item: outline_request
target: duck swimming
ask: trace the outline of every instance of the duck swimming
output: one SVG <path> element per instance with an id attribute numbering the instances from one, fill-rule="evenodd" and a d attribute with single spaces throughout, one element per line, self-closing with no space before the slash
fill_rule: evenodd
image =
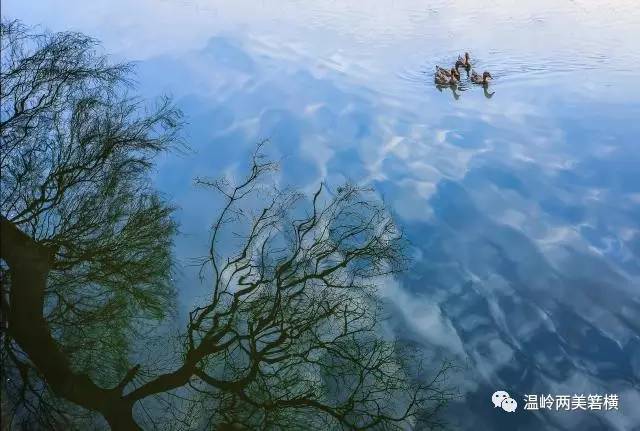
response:
<path id="1" fill-rule="evenodd" d="M 434 80 L 436 85 L 443 86 L 453 86 L 457 85 L 459 81 L 456 77 L 454 73 L 452 73 L 456 71 L 453 68 L 451 73 L 450 71 L 450 76 L 446 76 L 444 73 L 436 72 Z"/>
<path id="2" fill-rule="evenodd" d="M 481 85 L 488 85 L 490 80 L 492 79 L 491 73 L 487 71 L 483 72 L 482 76 L 479 75 L 474 71 L 473 70 L 470 79 L 473 83 Z"/>
<path id="3" fill-rule="evenodd" d="M 435 75 L 434 80 L 437 85 L 444 85 L 442 86 L 451 85 L 457 85 L 459 81 L 460 74 L 453 68 L 449 71 L 438 66 L 436 66 L 436 71 Z"/>
<path id="4" fill-rule="evenodd" d="M 457 69 L 458 68 L 452 68 L 448 70 L 436 65 L 436 75 L 440 74 L 443 75 L 448 78 L 454 77 L 455 79 L 459 81 L 460 79 L 460 74 Z"/>
<path id="5" fill-rule="evenodd" d="M 468 70 L 471 66 L 470 60 L 470 56 L 468 52 L 465 52 L 464 57 L 460 56 L 459 55 L 458 59 L 455 64 L 457 70 L 458 67 L 462 67 Z"/>

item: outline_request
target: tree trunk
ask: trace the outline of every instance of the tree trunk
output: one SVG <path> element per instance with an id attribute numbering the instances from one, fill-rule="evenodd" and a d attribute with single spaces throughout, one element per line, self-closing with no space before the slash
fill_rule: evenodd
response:
<path id="1" fill-rule="evenodd" d="M 103 414 L 112 431 L 137 431 L 142 430 L 135 421 L 133 417 L 131 405 L 127 406 L 125 402 L 123 406 L 119 404 L 114 408 Z"/>
<path id="2" fill-rule="evenodd" d="M 121 387 L 111 389 L 99 387 L 88 375 L 75 373 L 71 368 L 69 360 L 52 337 L 47 323 L 43 316 L 44 296 L 49 270 L 54 257 L 54 251 L 38 243 L 18 229 L 14 224 L 2 216 L 0 232 L 1 236 L 0 257 L 8 264 L 10 275 L 9 309 L 7 315 L 8 333 L 42 374 L 46 382 L 54 393 L 80 406 L 102 414 L 113 430 L 140 430 L 132 415 L 133 401 L 122 398 Z"/>

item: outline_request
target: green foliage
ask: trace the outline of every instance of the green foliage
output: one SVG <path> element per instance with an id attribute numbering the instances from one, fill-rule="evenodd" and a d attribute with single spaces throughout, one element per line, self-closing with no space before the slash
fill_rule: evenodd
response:
<path id="1" fill-rule="evenodd" d="M 114 429 L 157 428 L 156 418 L 165 413 L 169 427 L 217 427 L 221 429 L 402 429 L 434 426 L 433 416 L 451 397 L 439 380 L 447 368 L 436 371 L 432 380 L 417 381 L 406 371 L 422 376 L 421 360 L 414 350 L 395 339 L 380 338 L 384 310 L 376 294 L 377 285 L 407 267 L 403 235 L 373 191 L 348 183 L 333 193 L 322 184 L 312 197 L 265 185 L 263 177 L 277 168 L 256 150 L 247 176 L 239 181 L 199 180 L 199 184 L 217 191 L 224 201 L 220 212 L 213 220 L 210 247 L 202 263 L 213 281 L 209 295 L 191 312 L 170 370 L 160 370 L 149 362 L 133 365 L 133 347 L 152 345 L 146 333 L 171 314 L 175 298 L 172 281 L 172 240 L 176 232 L 172 209 L 150 185 L 149 172 L 155 154 L 181 144 L 178 134 L 182 115 L 164 98 L 152 110 L 130 95 L 130 65 L 111 65 L 92 39 L 77 33 L 35 34 L 17 22 L 3 22 L 0 127 L 2 173 L 0 199 L 3 232 L 11 233 L 14 249 L 3 246 L 2 310 L 22 310 L 26 313 L 9 312 L 14 326 L 3 340 L 3 371 L 11 377 L 2 381 L 2 390 L 16 427 L 55 429 L 96 428 L 104 426 L 96 412 Z M 154 416 L 144 410 L 151 404 Z"/>
<path id="2" fill-rule="evenodd" d="M 129 95 L 131 68 L 129 64 L 112 64 L 101 54 L 96 41 L 79 33 L 36 34 L 18 22 L 3 21 L 0 28 L 2 52 L 1 85 L 2 107 L 0 113 L 1 172 L 0 207 L 4 217 L 39 243 L 55 250 L 46 291 L 44 313 L 51 331 L 77 372 L 85 373 L 106 387 L 115 386 L 129 367 L 129 353 L 136 336 L 152 321 L 165 318 L 174 309 L 175 295 L 172 279 L 172 241 L 177 229 L 172 217 L 173 208 L 148 186 L 151 162 L 156 153 L 181 146 L 178 131 L 181 125 L 181 113 L 163 98 L 153 108 Z M 19 354 L 16 346 L 9 342 L 5 345 Z"/>

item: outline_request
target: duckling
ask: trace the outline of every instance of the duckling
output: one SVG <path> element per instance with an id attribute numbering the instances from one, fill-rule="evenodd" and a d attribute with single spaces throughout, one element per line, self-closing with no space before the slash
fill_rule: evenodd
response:
<path id="1" fill-rule="evenodd" d="M 454 77 L 458 82 L 460 79 L 460 74 L 456 68 L 452 68 L 449 70 L 447 70 L 441 67 L 436 65 L 436 75 L 440 74 L 445 76 L 445 77 L 449 78 Z"/>
<path id="2" fill-rule="evenodd" d="M 482 76 L 479 75 L 474 71 L 473 70 L 470 79 L 473 83 L 483 85 L 488 85 L 490 80 L 492 79 L 491 73 L 487 71 L 483 72 Z"/>
<path id="3" fill-rule="evenodd" d="M 458 59 L 455 64 L 456 69 L 460 67 L 462 67 L 468 70 L 471 67 L 470 56 L 468 52 L 465 52 L 464 57 L 460 56 L 459 55 Z"/>
<path id="4" fill-rule="evenodd" d="M 450 78 L 448 78 L 442 74 L 436 73 L 434 79 L 435 84 L 439 86 L 444 86 L 448 85 Z"/>
<path id="5" fill-rule="evenodd" d="M 441 73 L 436 73 L 435 76 L 434 80 L 436 85 L 443 86 L 453 86 L 457 85 L 459 81 L 456 77 L 452 75 L 452 76 L 448 77 Z"/>

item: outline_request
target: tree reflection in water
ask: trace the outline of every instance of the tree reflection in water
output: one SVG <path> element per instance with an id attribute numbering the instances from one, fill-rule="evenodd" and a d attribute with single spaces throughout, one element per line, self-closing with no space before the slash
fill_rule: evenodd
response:
<path id="1" fill-rule="evenodd" d="M 241 181 L 198 179 L 198 183 L 219 193 L 225 203 L 213 224 L 209 251 L 201 264 L 214 275 L 209 299 L 194 309 L 176 342 L 166 339 L 165 349 L 179 348 L 178 359 L 166 370 L 138 360 L 150 332 L 174 318 L 175 293 L 172 278 L 172 240 L 176 232 L 172 206 L 150 187 L 148 176 L 155 154 L 185 145 L 180 140 L 181 113 L 165 97 L 151 110 L 131 95 L 130 64 L 111 65 L 94 40 L 79 33 L 35 34 L 18 22 L 2 22 L 2 314 L 8 326 L 3 333 L 3 420 L 9 428 L 78 429 L 106 427 L 123 430 L 159 428 L 278 429 L 360 428 L 403 429 L 412 424 L 424 428 L 438 425 L 437 411 L 453 396 L 441 382 L 450 364 L 428 373 L 412 346 L 379 337 L 382 308 L 376 296 L 376 282 L 407 268 L 402 234 L 370 190 L 347 184 L 332 194 L 322 186 L 311 197 L 267 185 L 276 165 L 261 156 L 262 143 L 252 158 L 247 176 Z M 219 252 L 223 236 L 232 245 L 236 248 L 223 256 Z"/>

